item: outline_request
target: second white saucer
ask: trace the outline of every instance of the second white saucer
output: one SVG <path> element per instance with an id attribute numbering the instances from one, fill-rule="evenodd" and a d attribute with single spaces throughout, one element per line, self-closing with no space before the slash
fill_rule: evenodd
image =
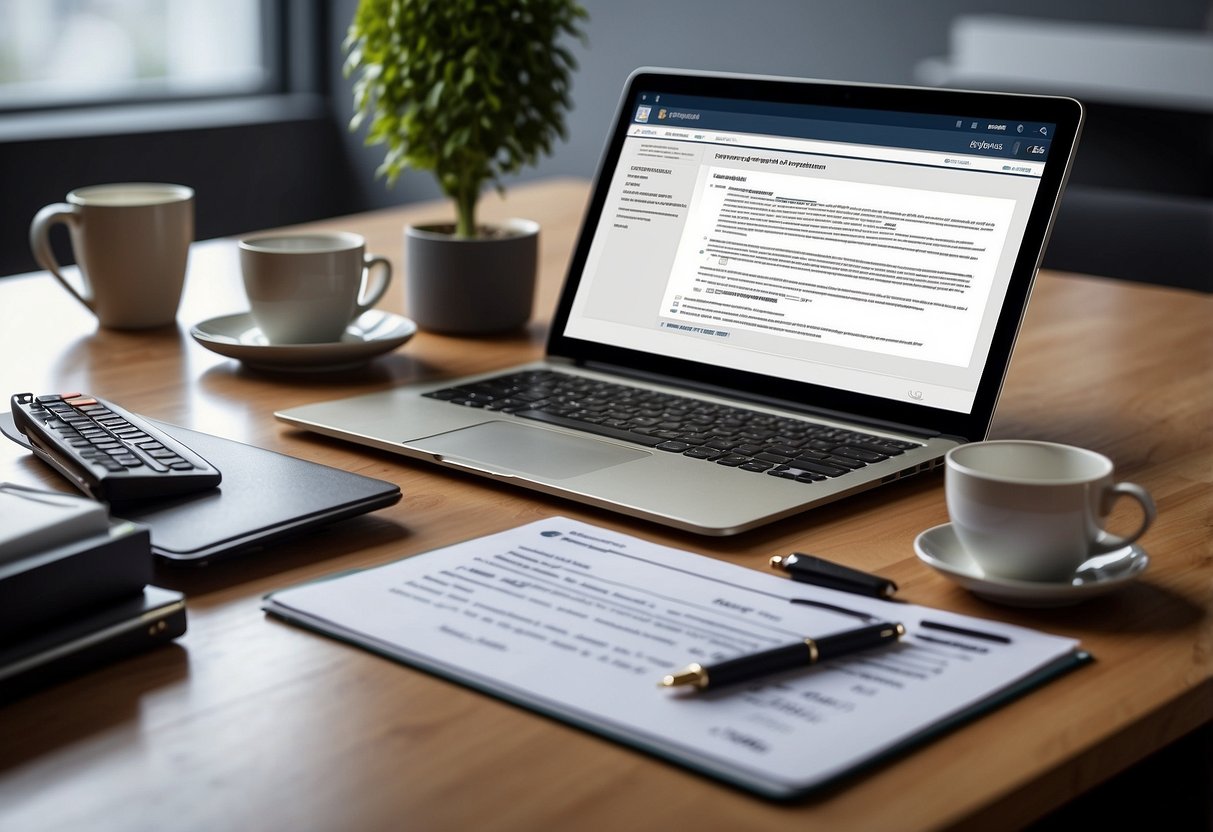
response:
<path id="1" fill-rule="evenodd" d="M 191 328 L 191 336 L 202 346 L 221 355 L 237 359 L 251 367 L 282 372 L 307 372 L 332 371 L 360 366 L 375 356 L 394 350 L 412 337 L 417 331 L 416 323 L 406 318 L 378 310 L 365 312 L 349 325 L 341 340 L 334 343 L 273 345 L 269 343 L 248 312 L 218 317 L 197 324 Z"/>
<path id="2" fill-rule="evenodd" d="M 947 523 L 927 530 L 918 535 L 914 543 L 915 552 L 922 562 L 979 596 L 1003 604 L 1025 607 L 1052 607 L 1070 605 L 1116 589 L 1137 578 L 1148 566 L 1149 558 L 1145 551 L 1136 544 L 1090 559 L 1082 564 L 1069 581 L 1047 582 L 1022 581 L 986 575 L 961 544 L 951 524 Z"/>

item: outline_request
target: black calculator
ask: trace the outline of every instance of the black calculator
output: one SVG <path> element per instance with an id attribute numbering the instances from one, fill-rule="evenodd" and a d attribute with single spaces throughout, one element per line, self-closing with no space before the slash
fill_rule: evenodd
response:
<path id="1" fill-rule="evenodd" d="M 36 454 L 88 495 L 113 504 L 186 494 L 216 487 L 221 481 L 220 471 L 188 447 L 147 420 L 99 397 L 76 393 L 37 395 L 19 392 L 10 399 L 14 425 L 27 437 Z"/>

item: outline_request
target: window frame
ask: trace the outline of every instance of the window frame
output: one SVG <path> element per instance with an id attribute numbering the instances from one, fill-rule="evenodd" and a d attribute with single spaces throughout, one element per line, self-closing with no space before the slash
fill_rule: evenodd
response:
<path id="1" fill-rule="evenodd" d="M 246 89 L 181 92 L 153 88 L 94 98 L 64 98 L 44 102 L 21 101 L 8 104 L 0 101 L 0 142 L 6 137 L 5 126 L 23 122 L 38 123 L 44 115 L 54 137 L 62 136 L 62 131 L 53 127 L 66 119 L 79 118 L 82 127 L 97 120 L 90 115 L 99 113 L 104 124 L 106 112 L 120 118 L 134 110 L 151 111 L 161 109 L 171 118 L 173 113 L 186 116 L 185 123 L 197 119 L 187 117 L 192 105 L 199 105 L 196 113 L 218 112 L 214 105 L 223 101 L 230 106 L 243 101 L 260 107 L 276 98 L 326 94 L 325 68 L 328 64 L 327 56 L 325 8 L 319 0 L 259 0 L 264 80 Z"/>

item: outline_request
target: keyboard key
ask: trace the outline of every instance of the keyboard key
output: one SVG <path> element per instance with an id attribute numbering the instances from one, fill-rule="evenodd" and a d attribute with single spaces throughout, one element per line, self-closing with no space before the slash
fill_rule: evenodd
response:
<path id="1" fill-rule="evenodd" d="M 657 449 L 671 452 L 684 452 L 690 449 L 691 446 L 683 442 L 671 440 L 660 443 L 655 446 Z"/>
<path id="2" fill-rule="evenodd" d="M 871 463 L 883 461 L 889 457 L 882 454 L 846 446 L 838 447 L 833 450 L 834 455 Z"/>
<path id="3" fill-rule="evenodd" d="M 808 459 L 799 458 L 794 460 L 789 464 L 794 468 L 820 475 L 831 477 L 835 477 L 849 472 L 850 469 L 822 464 Z"/>
<path id="4" fill-rule="evenodd" d="M 714 461 L 718 464 L 730 467 L 737 467 L 750 462 L 749 457 L 735 454 L 729 454 L 720 457 Z"/>
<path id="5" fill-rule="evenodd" d="M 903 450 L 893 445 L 852 440 L 848 442 L 848 447 L 854 448 L 888 456 L 893 456 L 902 454 Z"/>
<path id="6" fill-rule="evenodd" d="M 761 461 L 751 461 L 737 467 L 742 470 L 757 472 L 764 472 L 774 467 L 772 463 Z"/>
<path id="7" fill-rule="evenodd" d="M 811 457 L 823 463 L 840 467 L 849 468 L 853 470 L 865 467 L 866 463 L 861 461 L 837 456 L 822 455 L 820 458 L 816 457 Z"/>

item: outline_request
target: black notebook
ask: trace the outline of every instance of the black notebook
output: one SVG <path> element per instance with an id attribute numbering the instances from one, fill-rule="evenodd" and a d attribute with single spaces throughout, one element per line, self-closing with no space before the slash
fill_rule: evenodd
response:
<path id="1" fill-rule="evenodd" d="M 189 446 L 221 470 L 224 479 L 219 487 L 198 493 L 121 507 L 120 517 L 145 525 L 151 530 L 152 553 L 169 561 L 201 565 L 223 556 L 314 526 L 392 505 L 402 497 L 399 487 L 392 483 L 307 461 L 182 427 L 156 422 L 159 427 Z M 11 414 L 0 415 L 0 429 L 11 439 L 28 447 L 28 443 L 13 425 Z"/>

